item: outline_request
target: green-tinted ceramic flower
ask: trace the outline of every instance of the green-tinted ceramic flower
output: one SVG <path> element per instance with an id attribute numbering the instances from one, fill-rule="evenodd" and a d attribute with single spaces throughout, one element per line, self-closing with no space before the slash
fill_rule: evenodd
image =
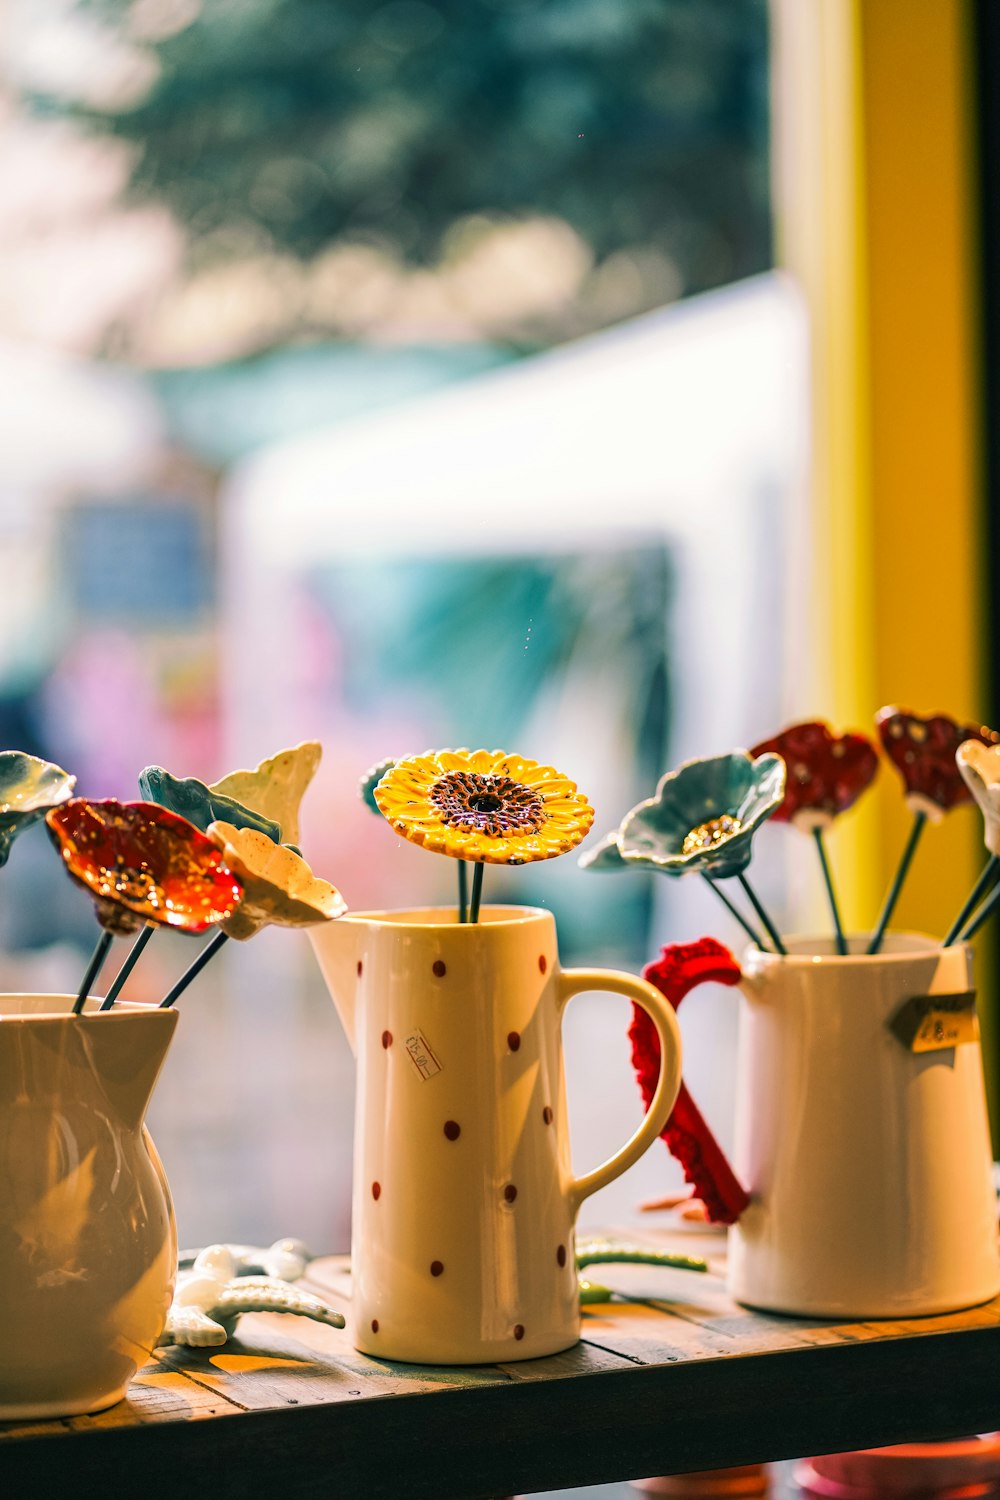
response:
<path id="1" fill-rule="evenodd" d="M 15 839 L 24 829 L 70 797 L 77 779 L 52 763 L 21 751 L 2 751 L 0 755 L 0 867 L 6 863 Z"/>
<path id="2" fill-rule="evenodd" d="M 226 798 L 276 824 L 281 829 L 281 838 L 288 844 L 297 846 L 299 839 L 299 809 L 304 794 L 314 776 L 322 755 L 320 742 L 308 741 L 280 751 L 260 763 L 253 771 L 238 769 L 208 787 L 215 798 Z M 238 821 L 220 812 L 219 817 L 230 822 Z M 256 822 L 236 826 L 260 827 Z"/>
<path id="3" fill-rule="evenodd" d="M 396 765 L 396 758 L 387 758 L 380 761 L 366 771 L 359 781 L 358 792 L 362 800 L 370 811 L 380 816 L 382 815 L 374 796 L 374 790 L 384 775 Z"/>
<path id="4" fill-rule="evenodd" d="M 155 803 L 185 818 L 204 834 L 212 822 L 221 820 L 240 828 L 250 828 L 277 842 L 281 840 L 281 826 L 276 822 L 229 796 L 223 794 L 194 777 L 177 778 L 160 766 L 145 767 L 139 776 L 139 787 L 144 800 Z"/>
<path id="5" fill-rule="evenodd" d="M 621 872 L 629 867 L 623 858 L 618 844 L 618 829 L 604 836 L 596 845 L 580 854 L 577 867 L 600 873 Z"/>
<path id="6" fill-rule="evenodd" d="M 624 819 L 616 837 L 625 864 L 647 865 L 675 876 L 697 871 L 718 880 L 741 874 L 750 863 L 752 838 L 758 827 L 783 803 L 786 769 L 782 757 L 769 752 L 755 759 L 742 749 L 722 755 L 689 761 L 661 778 L 654 797 L 637 805 Z"/>

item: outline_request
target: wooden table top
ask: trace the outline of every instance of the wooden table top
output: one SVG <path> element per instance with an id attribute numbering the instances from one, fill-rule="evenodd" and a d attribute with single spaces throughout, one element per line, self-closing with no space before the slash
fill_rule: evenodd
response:
<path id="1" fill-rule="evenodd" d="M 350 1342 L 350 1273 L 346 1256 L 316 1260 L 303 1284 L 346 1313 L 346 1331 L 272 1314 L 244 1316 L 231 1343 L 217 1350 L 159 1349 L 138 1373 L 125 1400 L 102 1415 L 0 1426 L 0 1496 L 47 1495 L 56 1484 L 76 1500 L 117 1498 L 136 1485 L 144 1499 L 236 1500 L 285 1488 L 298 1499 L 375 1500 L 396 1495 L 425 1500 L 465 1500 L 807 1455 L 896 1442 L 963 1436 L 1000 1427 L 1000 1300 L 965 1313 L 900 1322 L 844 1324 L 755 1314 L 734 1304 L 724 1289 L 718 1237 L 700 1243 L 687 1234 L 673 1245 L 689 1254 L 712 1252 L 709 1275 L 643 1266 L 592 1267 L 588 1274 L 621 1292 L 624 1299 L 584 1309 L 582 1342 L 560 1356 L 463 1370 L 392 1364 L 358 1354 Z M 629 1232 L 628 1238 L 663 1247 L 664 1237 Z"/>

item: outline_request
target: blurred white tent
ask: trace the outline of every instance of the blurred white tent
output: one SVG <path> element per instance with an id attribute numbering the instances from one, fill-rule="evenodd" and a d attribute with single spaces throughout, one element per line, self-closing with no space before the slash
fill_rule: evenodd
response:
<path id="1" fill-rule="evenodd" d="M 804 640 L 801 500 L 806 458 L 807 320 L 793 285 L 770 274 L 683 303 L 565 347 L 382 412 L 264 449 L 235 470 L 222 495 L 223 554 L 232 618 L 242 622 L 227 673 L 235 748 L 244 756 L 280 720 L 291 733 L 309 733 L 299 705 L 282 697 L 283 669 L 295 647 L 294 607 L 282 608 L 284 585 L 309 567 L 359 556 L 526 551 L 593 546 L 643 535 L 669 539 L 680 566 L 676 625 L 680 632 L 676 754 L 699 754 L 760 720 L 760 736 L 795 695 Z M 265 725 L 252 717 L 263 681 L 272 707 Z M 748 650 L 748 630 L 759 632 L 755 651 Z"/>

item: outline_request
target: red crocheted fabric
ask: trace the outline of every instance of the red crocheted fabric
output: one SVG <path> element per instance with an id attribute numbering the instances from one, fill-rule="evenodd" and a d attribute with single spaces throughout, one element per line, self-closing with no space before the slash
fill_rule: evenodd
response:
<path id="1" fill-rule="evenodd" d="M 683 1083 L 672 1113 L 661 1134 L 672 1154 L 683 1164 L 685 1177 L 705 1205 L 710 1221 L 722 1224 L 734 1224 L 749 1203 L 749 1195 L 735 1177 L 713 1135 Z M 659 960 L 645 967 L 642 974 L 677 1009 L 687 993 L 699 983 L 710 981 L 731 986 L 739 983 L 741 970 L 729 950 L 709 937 L 694 943 L 665 947 Z M 629 1031 L 632 1048 L 632 1059 L 647 1110 L 653 1096 L 660 1072 L 660 1051 L 658 1035 L 648 1014 L 635 1004 Z"/>

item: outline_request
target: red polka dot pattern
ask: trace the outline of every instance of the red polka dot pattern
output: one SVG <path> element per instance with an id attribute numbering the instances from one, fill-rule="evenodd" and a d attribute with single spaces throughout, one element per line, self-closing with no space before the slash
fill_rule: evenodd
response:
<path id="1" fill-rule="evenodd" d="M 566 1264 L 567 1256 L 566 1247 L 559 1244 L 556 1255 L 557 1262 L 560 1268 L 564 1267 Z"/>
<path id="2" fill-rule="evenodd" d="M 387 1030 L 382 1032 L 381 1043 L 384 1049 L 388 1049 L 392 1045 L 393 1037 L 391 1031 Z"/>
<path id="3" fill-rule="evenodd" d="M 504 1197 L 507 1203 L 513 1203 L 517 1196 L 517 1189 L 515 1185 L 511 1183 L 505 1186 L 504 1191 Z"/>
<path id="4" fill-rule="evenodd" d="M 461 1132 L 461 1128 L 457 1121 L 447 1120 L 443 1127 L 446 1138 L 451 1141 L 457 1140 Z"/>
<path id="5" fill-rule="evenodd" d="M 553 1112 L 550 1106 L 546 1105 L 543 1109 L 542 1114 L 543 1121 L 545 1125 L 551 1125 L 553 1118 Z"/>
<path id="6" fill-rule="evenodd" d="M 444 1272 L 444 1266 L 442 1262 L 437 1259 L 430 1264 L 430 1272 L 432 1276 L 438 1277 Z"/>
<path id="7" fill-rule="evenodd" d="M 520 1324 L 514 1326 L 513 1332 L 515 1340 L 519 1341 L 523 1339 L 525 1331 L 524 1326 Z"/>
<path id="8" fill-rule="evenodd" d="M 373 1319 L 371 1322 L 371 1329 L 373 1333 L 378 1333 L 379 1329 L 379 1323 L 378 1319 Z"/>
<path id="9" fill-rule="evenodd" d="M 545 955 L 539 955 L 538 962 L 539 971 L 543 974 L 545 974 L 547 969 L 547 960 Z"/>
<path id="10" fill-rule="evenodd" d="M 516 1052 L 520 1049 L 521 1042 L 520 1033 L 513 1031 L 507 1035 L 507 1043 L 508 1047 L 511 1052 Z"/>
<path id="11" fill-rule="evenodd" d="M 363 964 L 361 960 L 358 960 L 356 966 L 357 976 L 361 978 L 363 971 Z"/>
<path id="12" fill-rule="evenodd" d="M 380 1198 L 381 1192 L 381 1187 L 379 1181 L 372 1182 L 372 1196 L 376 1201 Z"/>
<path id="13" fill-rule="evenodd" d="M 443 960 L 438 959 L 433 962 L 432 969 L 436 977 L 443 977 L 446 973 L 446 966 Z"/>

